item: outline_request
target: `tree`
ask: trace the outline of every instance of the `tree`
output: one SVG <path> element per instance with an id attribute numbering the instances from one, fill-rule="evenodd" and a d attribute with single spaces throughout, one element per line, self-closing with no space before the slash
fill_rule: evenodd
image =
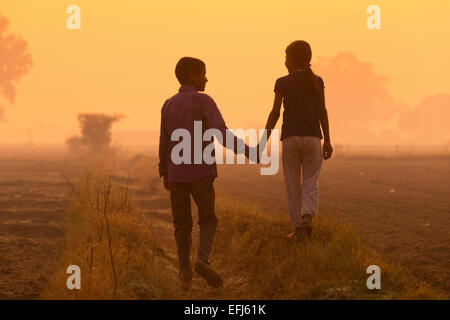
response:
<path id="1" fill-rule="evenodd" d="M 379 129 L 385 123 L 391 122 L 394 117 L 407 106 L 396 102 L 387 88 L 388 78 L 373 71 L 371 63 L 359 61 L 353 53 L 341 53 L 329 58 L 320 58 L 312 67 L 314 71 L 324 79 L 326 104 L 329 112 L 332 133 L 339 141 L 364 140 L 370 137 L 372 140 Z"/>
<path id="2" fill-rule="evenodd" d="M 9 21 L 0 14 L 0 95 L 4 97 L 9 103 L 13 104 L 17 95 L 17 91 L 15 86 L 22 76 L 27 73 L 33 64 L 31 55 L 27 51 L 27 43 L 18 36 L 6 33 L 9 23 Z M 5 121 L 5 112 L 0 104 L 0 121 Z"/>
<path id="3" fill-rule="evenodd" d="M 79 114 L 78 119 L 81 131 L 81 137 L 76 136 L 69 138 L 66 142 L 69 148 L 73 151 L 78 151 L 84 148 L 91 153 L 100 153 L 105 151 L 110 148 L 111 138 L 111 132 L 112 124 L 120 120 L 125 116 L 121 115 L 90 114 Z"/>

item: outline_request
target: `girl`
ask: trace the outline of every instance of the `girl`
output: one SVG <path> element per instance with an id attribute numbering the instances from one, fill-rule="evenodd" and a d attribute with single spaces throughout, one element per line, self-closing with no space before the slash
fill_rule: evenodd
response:
<path id="1" fill-rule="evenodd" d="M 288 238 L 299 239 L 310 238 L 312 230 L 311 223 L 312 219 L 317 213 L 319 200 L 318 181 L 323 159 L 326 160 L 330 158 L 333 150 L 330 141 L 328 118 L 324 95 L 324 83 L 321 77 L 314 74 L 310 67 L 312 53 L 310 45 L 304 41 L 294 41 L 286 49 L 286 58 L 285 65 L 289 74 L 278 79 L 275 84 L 275 96 L 273 108 L 267 120 L 266 129 L 269 135 L 279 119 L 282 102 L 284 107 L 281 138 L 282 142 L 282 157 L 284 178 L 286 187 L 290 217 L 294 227 L 294 233 L 288 234 Z M 321 151 L 321 138 L 324 138 L 323 147 Z"/>

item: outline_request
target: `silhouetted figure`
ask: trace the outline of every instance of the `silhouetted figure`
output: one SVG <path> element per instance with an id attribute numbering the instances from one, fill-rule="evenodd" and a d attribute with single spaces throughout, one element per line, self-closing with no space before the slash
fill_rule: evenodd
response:
<path id="1" fill-rule="evenodd" d="M 287 237 L 297 239 L 310 238 L 312 230 L 311 224 L 312 218 L 317 214 L 319 196 L 318 181 L 323 159 L 326 160 L 330 158 L 333 150 L 330 141 L 329 127 L 324 95 L 324 83 L 321 77 L 315 75 L 310 67 L 312 52 L 308 43 L 304 41 L 294 41 L 286 48 L 286 64 L 289 74 L 276 80 L 275 87 L 275 96 L 273 108 L 267 120 L 266 129 L 269 135 L 279 119 L 281 106 L 284 105 L 283 120 L 281 137 L 282 143 L 282 154 L 283 170 L 287 193 L 290 217 L 295 231 Z M 321 148 L 321 141 L 324 137 L 323 154 Z M 323 136 L 321 131 L 322 126 Z"/>
<path id="2" fill-rule="evenodd" d="M 205 63 L 198 59 L 185 57 L 177 63 L 175 74 L 181 85 L 178 93 L 167 100 L 162 107 L 159 153 L 160 160 L 159 167 L 160 176 L 164 178 L 164 186 L 170 193 L 171 203 L 179 263 L 180 279 L 183 290 L 189 290 L 192 277 L 191 265 L 190 261 L 192 222 L 190 196 L 192 196 L 198 208 L 200 232 L 200 239 L 195 270 L 202 277 L 213 287 L 220 287 L 223 283 L 220 277 L 209 265 L 209 259 L 218 221 L 215 214 L 215 197 L 213 183 L 214 179 L 217 175 L 216 163 L 208 164 L 203 160 L 203 151 L 210 142 L 203 142 L 202 148 L 194 149 L 194 121 L 202 121 L 202 131 L 209 129 L 219 129 L 223 138 L 222 145 L 227 146 L 227 128 L 219 110 L 213 99 L 209 95 L 198 92 L 204 91 L 207 80 Z M 176 163 L 172 157 L 172 149 L 180 142 L 171 140 L 173 132 L 178 129 L 186 129 L 191 137 L 188 163 Z M 245 145 L 245 155 L 249 157 L 249 148 L 243 141 L 232 134 L 230 138 L 234 139 L 234 152 L 237 153 L 238 141 Z M 195 164 L 195 155 L 201 158 L 201 163 Z"/>

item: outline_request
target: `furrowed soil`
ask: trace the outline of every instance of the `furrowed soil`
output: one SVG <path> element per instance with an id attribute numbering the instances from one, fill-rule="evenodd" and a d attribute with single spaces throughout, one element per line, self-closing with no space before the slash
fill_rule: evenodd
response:
<path id="1" fill-rule="evenodd" d="M 450 159 L 443 157 L 385 158 L 364 157 L 336 158 L 324 162 L 320 180 L 320 212 L 327 213 L 357 227 L 364 239 L 384 257 L 391 262 L 400 264 L 412 277 L 450 294 Z M 59 157 L 33 159 L 3 156 L 0 160 L 0 299 L 29 299 L 38 298 L 54 270 L 58 269 L 59 243 L 64 240 L 67 209 L 73 196 L 71 187 L 67 182 L 82 174 L 85 163 L 79 160 L 69 160 Z M 118 165 L 113 177 L 116 183 L 128 186 L 131 195 L 152 224 L 168 256 L 175 261 L 176 254 L 169 198 L 169 194 L 161 189 L 161 182 L 157 175 L 157 158 L 140 156 L 131 157 Z M 219 167 L 219 177 L 215 183 L 217 202 L 227 201 L 254 206 L 270 214 L 288 217 L 285 192 L 281 170 L 275 176 L 260 176 L 258 166 L 224 166 Z M 215 298 L 215 293 L 206 288 L 202 279 L 194 278 L 193 288 L 199 297 Z M 195 205 L 193 203 L 194 225 L 194 249 L 198 234 Z M 240 290 L 238 280 L 229 290 Z"/>

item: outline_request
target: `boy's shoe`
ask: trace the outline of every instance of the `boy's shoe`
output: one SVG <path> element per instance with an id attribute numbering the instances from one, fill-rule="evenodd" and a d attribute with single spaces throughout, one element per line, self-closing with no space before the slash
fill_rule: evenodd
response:
<path id="1" fill-rule="evenodd" d="M 189 291 L 189 290 L 191 287 L 192 279 L 192 275 L 191 275 L 187 273 L 181 272 L 179 278 L 181 289 L 184 291 Z"/>
<path id="2" fill-rule="evenodd" d="M 195 272 L 206 280 L 209 285 L 214 288 L 218 288 L 223 286 L 223 281 L 219 275 L 212 269 L 209 266 L 209 265 L 199 260 L 196 263 L 195 268 Z"/>
<path id="3" fill-rule="evenodd" d="M 191 287 L 191 281 L 189 280 L 180 280 L 181 288 L 184 291 L 189 291 Z"/>

